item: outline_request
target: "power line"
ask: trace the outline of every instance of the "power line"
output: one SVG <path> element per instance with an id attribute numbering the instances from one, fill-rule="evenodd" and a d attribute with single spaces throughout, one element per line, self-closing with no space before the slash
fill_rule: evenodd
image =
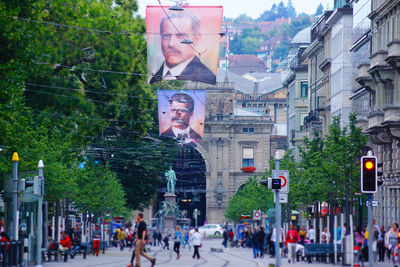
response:
<path id="1" fill-rule="evenodd" d="M 157 98 L 143 97 L 127 95 L 112 93 L 97 91 L 83 89 L 84 92 L 91 93 L 108 95 L 115 96 L 131 98 L 140 99 L 153 100 L 157 100 Z M 25 84 L 27 85 L 40 87 L 47 88 L 58 89 L 70 91 L 75 91 L 82 92 L 82 89 L 72 88 L 63 87 L 57 86 L 45 85 L 41 84 L 37 84 L 26 82 Z"/>
<path id="2" fill-rule="evenodd" d="M 135 109 L 141 112 L 146 111 L 156 111 L 153 109 L 140 109 L 137 107 L 135 107 L 127 105 L 115 103 L 107 102 L 96 100 L 88 99 L 84 98 L 84 99 L 78 97 L 66 95 L 58 94 L 56 93 L 43 91 L 31 89 L 26 89 L 26 88 L 23 90 L 28 91 L 35 92 L 44 94 L 53 95 L 80 100 L 85 101 L 96 103 L 98 103 L 108 105 L 113 105 L 123 107 L 128 107 L 134 109 Z"/>

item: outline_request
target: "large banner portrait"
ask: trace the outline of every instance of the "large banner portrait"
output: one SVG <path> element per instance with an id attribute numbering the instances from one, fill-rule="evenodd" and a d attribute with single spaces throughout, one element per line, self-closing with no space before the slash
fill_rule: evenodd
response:
<path id="1" fill-rule="evenodd" d="M 203 90 L 187 90 L 183 91 L 163 90 L 158 90 L 157 95 L 158 101 L 159 133 L 160 137 L 169 138 L 174 138 L 185 144 L 192 145 L 196 145 L 199 139 L 202 139 L 204 135 L 204 122 L 205 114 L 206 92 Z"/>
<path id="2" fill-rule="evenodd" d="M 152 6 L 147 6 L 146 11 L 146 23 L 149 84 L 163 80 L 185 80 L 196 81 L 211 84 L 215 84 L 218 64 L 219 50 L 219 45 L 222 39 L 221 31 L 223 10 L 220 6 L 212 7 L 184 6 L 184 11 L 172 11 L 168 9 L 170 7 Z"/>

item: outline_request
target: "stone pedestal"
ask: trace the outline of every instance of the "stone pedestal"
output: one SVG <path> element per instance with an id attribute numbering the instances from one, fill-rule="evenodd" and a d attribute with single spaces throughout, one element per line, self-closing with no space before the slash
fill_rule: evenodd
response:
<path id="1" fill-rule="evenodd" d="M 176 223 L 176 219 L 173 215 L 172 217 L 168 216 L 169 217 L 164 217 L 163 222 L 164 226 L 163 224 L 164 229 L 175 229 Z M 164 196 L 165 202 L 170 202 L 175 203 L 176 201 L 176 196 L 175 194 L 167 193 Z"/>

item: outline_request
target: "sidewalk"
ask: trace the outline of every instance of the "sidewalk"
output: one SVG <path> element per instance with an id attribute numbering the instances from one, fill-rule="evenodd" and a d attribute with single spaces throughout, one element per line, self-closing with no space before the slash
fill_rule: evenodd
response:
<path id="1" fill-rule="evenodd" d="M 156 266 L 171 267 L 268 267 L 269 264 L 275 264 L 274 260 L 267 257 L 263 259 L 253 259 L 252 250 L 245 248 L 235 248 L 225 249 L 223 253 L 211 253 L 211 247 L 216 248 L 221 248 L 221 240 L 207 240 L 202 243 L 203 247 L 200 249 L 201 259 L 197 260 L 192 259 L 193 250 L 189 252 L 188 248 L 181 250 L 182 257 L 176 261 L 176 254 L 171 250 L 162 250 L 161 247 L 151 247 L 149 254 L 154 255 L 157 259 Z M 113 248 L 109 248 L 104 255 L 102 254 L 98 257 L 88 255 L 85 261 L 80 254 L 74 259 L 69 259 L 67 263 L 61 262 L 56 262 L 44 263 L 44 267 L 124 267 L 129 264 L 131 253 L 126 248 L 122 253 L 119 249 Z M 309 264 L 305 262 L 298 262 L 290 265 L 285 257 L 282 261 L 282 267 L 296 266 L 315 267 L 343 266 L 340 264 L 337 265 L 321 263 L 315 263 Z M 384 263 L 376 263 L 373 267 L 393 267 L 392 263 L 386 262 Z M 149 267 L 150 263 L 146 259 L 142 257 L 142 267 Z M 364 266 L 369 267 L 366 263 Z"/>

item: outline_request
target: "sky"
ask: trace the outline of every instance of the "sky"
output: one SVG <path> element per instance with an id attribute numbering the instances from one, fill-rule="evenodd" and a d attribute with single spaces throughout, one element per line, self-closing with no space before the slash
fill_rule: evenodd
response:
<path id="1" fill-rule="evenodd" d="M 190 0 L 186 1 L 192 6 L 199 5 L 208 6 L 206 5 L 215 6 L 219 6 L 219 5 L 224 7 L 224 16 L 234 18 L 243 13 L 254 18 L 258 18 L 261 13 L 267 9 L 270 9 L 274 3 L 278 4 L 281 0 Z M 327 6 L 332 9 L 334 0 L 291 0 L 296 9 L 297 13 L 301 13 L 314 14 L 320 2 L 324 7 L 325 10 Z M 145 7 L 148 5 L 159 5 L 158 0 L 138 0 L 139 6 L 139 11 L 140 15 L 144 17 L 145 13 Z M 163 5 L 174 5 L 173 1 L 164 0 L 160 0 Z M 286 4 L 288 0 L 282 0 Z"/>

